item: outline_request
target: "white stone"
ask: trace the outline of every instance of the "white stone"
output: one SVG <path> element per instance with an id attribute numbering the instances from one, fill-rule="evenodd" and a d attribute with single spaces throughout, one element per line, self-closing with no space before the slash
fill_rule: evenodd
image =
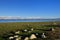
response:
<path id="1" fill-rule="evenodd" d="M 52 28 L 52 32 L 53 31 L 56 29 Z"/>
<path id="2" fill-rule="evenodd" d="M 13 39 L 15 37 L 12 36 L 10 37 L 9 38 L 9 39 Z"/>
<path id="3" fill-rule="evenodd" d="M 20 32 L 21 31 L 17 31 L 16 33 L 15 31 L 15 34 L 19 34 Z"/>
<path id="4" fill-rule="evenodd" d="M 15 35 L 13 36 L 17 38 L 18 36 L 19 35 Z"/>
<path id="5" fill-rule="evenodd" d="M 16 40 L 21 40 L 21 37 L 17 37 Z"/>
<path id="6" fill-rule="evenodd" d="M 19 38 L 16 38 L 16 40 L 19 40 Z"/>
<path id="7" fill-rule="evenodd" d="M 27 37 L 23 40 L 29 40 L 29 38 Z"/>
<path id="8" fill-rule="evenodd" d="M 30 39 L 34 39 L 37 38 L 36 35 L 32 34 L 30 37 Z"/>
<path id="9" fill-rule="evenodd" d="M 32 27 L 31 31 L 35 30 L 33 29 Z"/>
<path id="10" fill-rule="evenodd" d="M 43 34 L 45 33 L 42 33 L 42 38 L 46 38 L 47 37 Z"/>
<path id="11" fill-rule="evenodd" d="M 27 29 L 23 30 L 26 32 L 27 32 Z"/>

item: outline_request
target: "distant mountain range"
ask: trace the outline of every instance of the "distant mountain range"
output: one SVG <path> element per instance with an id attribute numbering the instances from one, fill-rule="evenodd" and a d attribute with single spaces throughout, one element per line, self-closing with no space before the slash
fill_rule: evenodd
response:
<path id="1" fill-rule="evenodd" d="M 44 18 L 36 17 L 32 17 L 22 18 L 18 16 L 17 17 L 15 16 L 16 17 L 8 16 L 1 16 L 0 19 L 46 19 L 50 20 L 48 19 L 56 20 L 54 19 L 60 20 L 60 18 Z"/>
<path id="2" fill-rule="evenodd" d="M 0 17 L 0 23 L 3 22 L 60 22 L 60 18 L 46 18 L 34 17 L 29 17 L 25 18 L 19 17 L 13 17 L 10 16 L 6 17 Z"/>

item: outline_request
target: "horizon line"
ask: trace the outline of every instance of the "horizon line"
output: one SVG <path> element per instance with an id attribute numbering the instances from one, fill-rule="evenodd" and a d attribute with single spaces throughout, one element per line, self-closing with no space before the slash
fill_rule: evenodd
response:
<path id="1" fill-rule="evenodd" d="M 60 18 L 60 17 L 48 17 L 50 18 L 46 17 L 48 18 L 38 17 L 26 17 L 14 16 L 0 16 L 0 19 L 53 19 Z"/>

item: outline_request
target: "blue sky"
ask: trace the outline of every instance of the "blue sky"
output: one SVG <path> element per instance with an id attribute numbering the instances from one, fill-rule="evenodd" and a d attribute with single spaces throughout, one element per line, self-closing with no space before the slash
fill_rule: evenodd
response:
<path id="1" fill-rule="evenodd" d="M 14 16 L 27 17 L 40 17 L 45 18 L 56 17 L 60 17 L 60 0 L 0 0 L 0 16 Z"/>

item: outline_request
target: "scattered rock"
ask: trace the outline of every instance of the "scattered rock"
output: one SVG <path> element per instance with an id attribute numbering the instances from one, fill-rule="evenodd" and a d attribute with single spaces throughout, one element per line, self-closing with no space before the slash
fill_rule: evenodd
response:
<path id="1" fill-rule="evenodd" d="M 26 36 L 24 40 L 29 40 L 28 36 L 27 38 Z"/>
<path id="2" fill-rule="evenodd" d="M 15 31 L 15 34 L 19 34 L 20 32 L 21 31 L 17 31 L 16 33 Z"/>
<path id="3" fill-rule="evenodd" d="M 12 36 L 8 38 L 10 39 L 10 40 L 15 38 Z"/>
<path id="4" fill-rule="evenodd" d="M 36 39 L 37 38 L 36 35 L 32 34 L 30 37 L 30 39 Z"/>
<path id="5" fill-rule="evenodd" d="M 43 32 L 42 34 L 42 38 L 46 38 L 45 34 Z"/>
<path id="6" fill-rule="evenodd" d="M 27 32 L 27 29 L 23 30 L 26 32 Z"/>
<path id="7" fill-rule="evenodd" d="M 14 35 L 15 38 L 18 38 L 18 35 Z"/>
<path id="8" fill-rule="evenodd" d="M 32 31 L 35 29 L 31 28 L 31 32 Z"/>

